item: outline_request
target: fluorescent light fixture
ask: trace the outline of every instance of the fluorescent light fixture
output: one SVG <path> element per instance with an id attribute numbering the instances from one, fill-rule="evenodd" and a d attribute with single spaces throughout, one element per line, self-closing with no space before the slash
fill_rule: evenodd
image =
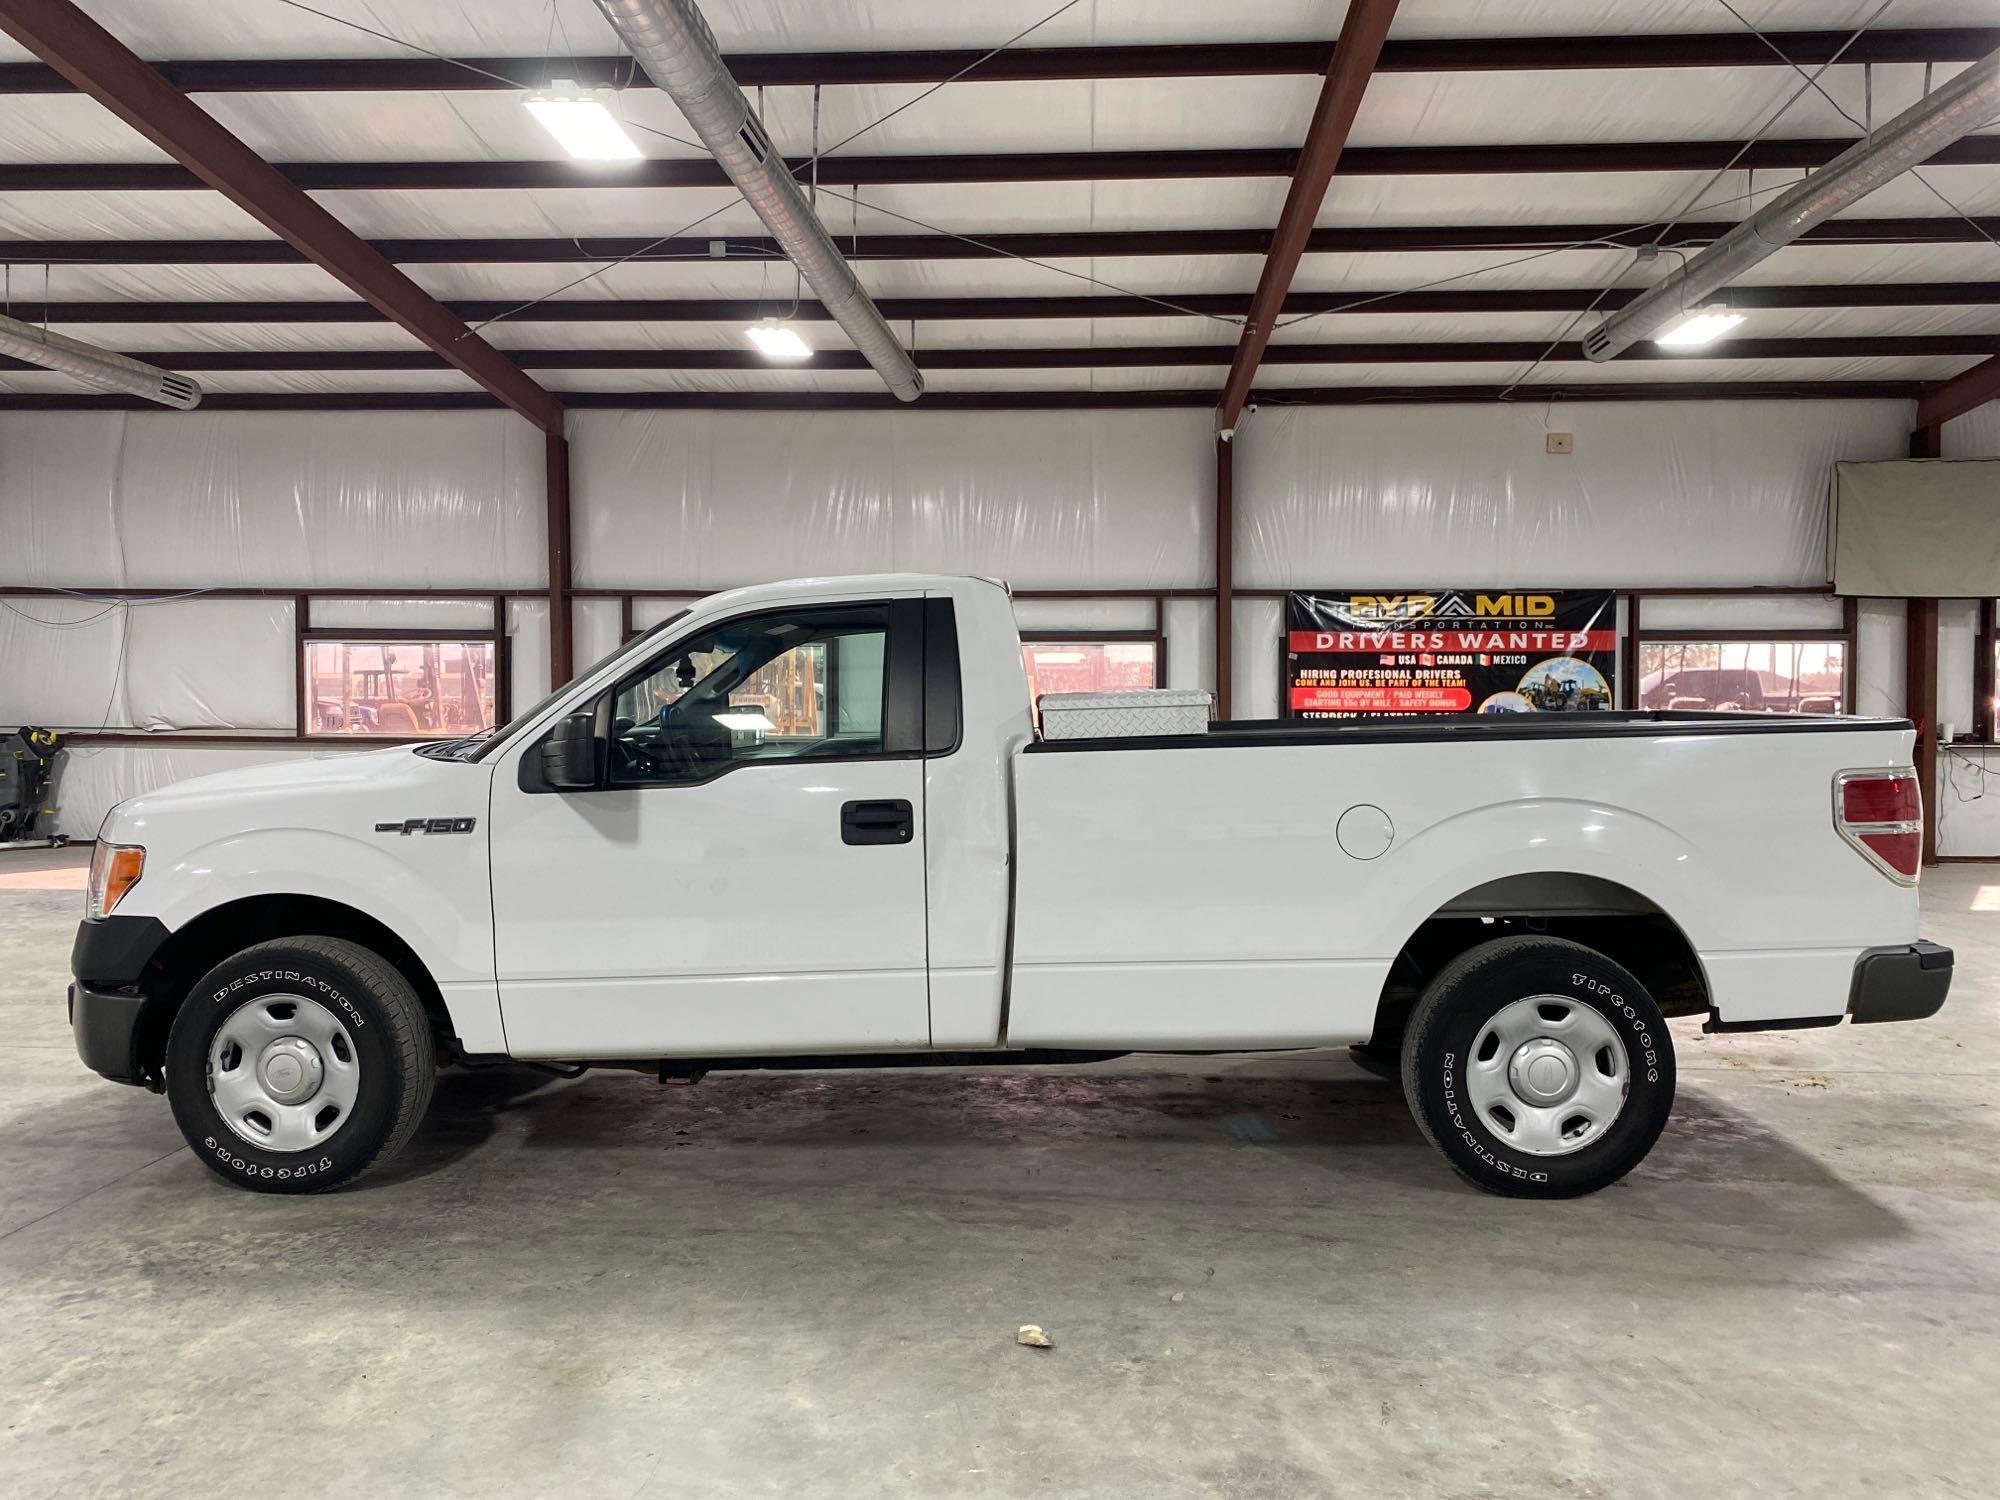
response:
<path id="1" fill-rule="evenodd" d="M 1731 312 L 1719 304 L 1698 309 L 1656 336 L 1654 343 L 1664 347 L 1695 347 L 1713 342 L 1744 322 L 1744 314 Z"/>
<path id="2" fill-rule="evenodd" d="M 766 357 L 773 359 L 802 359 L 811 357 L 812 351 L 795 329 L 777 319 L 768 319 L 745 329 L 746 338 Z"/>
<path id="3" fill-rule="evenodd" d="M 600 161 L 639 159 L 643 155 L 599 96 L 609 92 L 584 90 L 573 80 L 557 79 L 546 89 L 531 92 L 524 97 L 525 107 L 574 159 Z"/>
<path id="4" fill-rule="evenodd" d="M 717 724 L 733 731 L 754 731 L 767 732 L 774 731 L 776 726 L 764 713 L 754 710 L 739 710 L 712 715 Z"/>

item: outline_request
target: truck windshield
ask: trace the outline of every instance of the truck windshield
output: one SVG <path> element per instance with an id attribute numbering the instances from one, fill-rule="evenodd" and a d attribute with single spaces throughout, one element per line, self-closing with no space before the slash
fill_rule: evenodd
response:
<path id="1" fill-rule="evenodd" d="M 575 683 L 591 676 L 613 661 L 654 638 L 685 617 L 689 611 L 683 608 L 657 622 L 640 634 L 614 648 L 506 724 L 486 734 L 468 737 L 464 740 L 424 748 L 439 758 L 473 761 L 483 760 L 570 692 Z M 462 753 L 456 750 L 463 745 Z"/>

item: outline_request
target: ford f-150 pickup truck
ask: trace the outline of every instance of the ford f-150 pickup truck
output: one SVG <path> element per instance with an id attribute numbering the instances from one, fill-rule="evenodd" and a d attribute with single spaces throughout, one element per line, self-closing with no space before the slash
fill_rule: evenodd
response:
<path id="1" fill-rule="evenodd" d="M 84 1062 L 108 1077 L 164 1090 L 184 1136 L 210 1170 L 246 1189 L 308 1193 L 349 1181 L 405 1144 L 427 1106 L 438 1067 L 506 1062 L 624 1067 L 690 1082 L 711 1069 L 1072 1062 L 1137 1051 L 1205 1053 L 1350 1045 L 1363 1063 L 1399 1076 L 1418 1125 L 1461 1174 L 1493 1192 L 1553 1198 L 1601 1189 L 1644 1159 L 1667 1121 L 1676 1080 L 1667 1016 L 1702 1015 L 1719 1031 L 1927 1018 L 1944 1002 L 1952 954 L 1918 938 L 1919 805 L 1908 722 L 1835 717 L 1606 712 L 1341 723 L 1238 722 L 1156 737 L 1038 738 L 1008 592 L 989 580 L 891 574 L 801 581 L 718 594 L 649 630 L 495 733 L 201 777 L 123 802 L 101 827 L 73 959 L 72 1026 Z"/>

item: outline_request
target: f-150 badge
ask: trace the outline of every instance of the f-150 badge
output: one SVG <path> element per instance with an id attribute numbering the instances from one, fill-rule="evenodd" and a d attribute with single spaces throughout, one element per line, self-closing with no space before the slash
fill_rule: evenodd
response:
<path id="1" fill-rule="evenodd" d="M 376 822 L 373 830 L 378 833 L 390 833 L 406 836 L 414 834 L 468 834 L 475 828 L 477 820 L 471 817 L 413 818 L 397 822 Z"/>

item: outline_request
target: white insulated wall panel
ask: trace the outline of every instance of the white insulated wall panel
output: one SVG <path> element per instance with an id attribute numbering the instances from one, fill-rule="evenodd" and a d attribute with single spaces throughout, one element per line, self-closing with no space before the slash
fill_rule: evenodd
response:
<path id="1" fill-rule="evenodd" d="M 709 589 L 790 577 L 902 570 L 981 574 L 1024 588 L 1115 588 L 1201 585 L 1212 580 L 1213 467 L 1209 413 L 1194 411 L 1092 411 L 999 412 L 581 412 L 572 419 L 573 507 L 579 585 L 609 587 L 683 582 Z"/>
<path id="2" fill-rule="evenodd" d="M 0 582 L 90 587 L 339 586 L 531 587 L 542 580 L 545 549 L 544 456 L 541 435 L 512 413 L 382 412 L 247 413 L 246 412 L 0 413 L 0 518 L 20 543 L 0 550 Z"/>
<path id="3" fill-rule="evenodd" d="M 1826 494 L 1835 460 L 1898 457 L 1907 442 L 1908 402 L 1739 402 L 1267 408 L 1245 419 L 1236 461 L 1238 587 L 1388 586 L 1484 583 L 1561 586 L 1739 586 L 1825 582 Z M 1547 430 L 1573 432 L 1576 451 L 1565 456 L 1545 453 Z"/>

